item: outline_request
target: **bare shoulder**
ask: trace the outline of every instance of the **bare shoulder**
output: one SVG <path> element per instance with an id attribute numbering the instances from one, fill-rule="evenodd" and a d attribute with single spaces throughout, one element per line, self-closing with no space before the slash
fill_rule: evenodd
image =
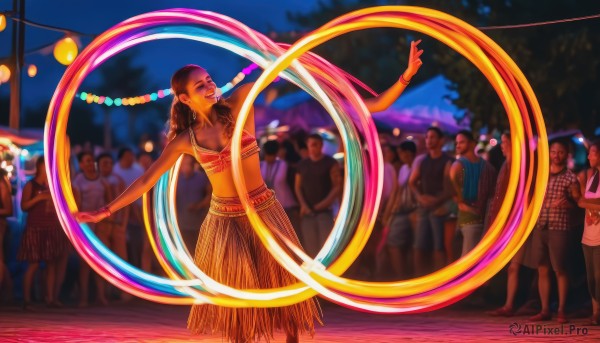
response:
<path id="1" fill-rule="evenodd" d="M 227 102 L 236 107 L 241 107 L 241 106 L 243 102 L 246 98 L 251 89 L 254 84 L 254 82 L 250 82 L 239 86 L 231 95 L 231 96 L 227 98 Z"/>
<path id="2" fill-rule="evenodd" d="M 187 153 L 192 153 L 191 137 L 189 129 L 186 129 L 169 142 L 167 144 L 164 150 L 164 152 L 170 151 L 168 152 Z"/>
<path id="3" fill-rule="evenodd" d="M 426 158 L 426 154 L 421 154 L 417 156 L 413 162 L 413 170 L 419 168 L 423 160 Z"/>
<path id="4" fill-rule="evenodd" d="M 450 174 L 455 175 L 463 171 L 463 165 L 457 160 L 453 161 L 451 161 L 447 164 L 451 166 L 450 167 L 449 170 Z"/>

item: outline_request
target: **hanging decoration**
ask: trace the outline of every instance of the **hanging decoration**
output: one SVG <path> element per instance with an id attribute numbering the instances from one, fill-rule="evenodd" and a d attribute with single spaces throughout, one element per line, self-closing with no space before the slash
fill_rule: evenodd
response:
<path id="1" fill-rule="evenodd" d="M 75 97 L 90 104 L 94 103 L 95 104 L 110 106 L 114 105 L 117 106 L 132 106 L 149 103 L 163 98 L 172 94 L 171 88 L 166 88 L 153 93 L 140 96 L 129 97 L 112 99 L 111 97 L 97 95 L 87 92 L 77 93 Z M 223 86 L 218 88 L 219 95 L 225 94 L 231 90 L 247 76 L 251 74 L 254 70 L 258 69 L 258 65 L 253 63 L 240 72 L 229 82 Z M 276 82 L 280 79 L 278 78 L 273 82 Z"/>
<path id="2" fill-rule="evenodd" d="M 4 14 L 0 14 L 0 32 L 4 31 L 6 27 L 6 16 Z"/>
<path id="3" fill-rule="evenodd" d="M 34 77 L 37 75 L 37 70 L 38 72 L 37 66 L 33 64 L 32 64 L 28 66 L 27 71 L 28 76 L 33 78 Z"/>
<path id="4" fill-rule="evenodd" d="M 2 64 L 1 66 L 0 64 L 0 84 L 2 83 L 6 83 L 10 79 L 11 73 L 10 69 L 6 65 Z"/>
<path id="5" fill-rule="evenodd" d="M 78 48 L 76 43 L 71 37 L 67 37 L 55 43 L 54 52 L 54 56 L 58 62 L 64 65 L 70 65 L 78 55 Z"/>
<path id="6" fill-rule="evenodd" d="M 109 106 L 133 106 L 141 104 L 145 104 L 151 102 L 164 98 L 172 94 L 170 87 L 166 89 L 162 89 L 152 93 L 138 96 L 119 98 L 113 98 L 105 96 L 101 96 L 90 93 L 85 92 L 77 93 L 76 96 L 77 98 L 90 104 L 94 103 L 96 104 Z"/>

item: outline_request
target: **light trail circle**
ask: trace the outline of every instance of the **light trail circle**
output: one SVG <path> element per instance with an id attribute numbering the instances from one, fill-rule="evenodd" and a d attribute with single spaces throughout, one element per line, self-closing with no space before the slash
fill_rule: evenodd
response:
<path id="1" fill-rule="evenodd" d="M 298 265 L 273 241 L 273 237 L 253 208 L 249 206 L 248 199 L 241 198 L 253 226 L 271 253 L 299 279 L 314 288 L 317 284 L 346 297 L 328 298 L 349 307 L 377 312 L 411 312 L 431 310 L 453 303 L 467 295 L 494 275 L 512 258 L 533 228 L 542 205 L 548 177 L 548 147 L 547 136 L 541 111 L 534 93 L 524 75 L 508 55 L 496 44 L 481 32 L 465 22 L 442 12 L 418 7 L 384 6 L 360 10 L 341 17 L 316 30 L 291 46 L 287 52 L 265 70 L 250 92 L 238 117 L 232 143 L 232 153 L 234 180 L 239 194 L 246 194 L 247 190 L 242 177 L 240 153 L 241 133 L 251 105 L 260 91 L 284 69 L 297 63 L 295 59 L 314 47 L 342 34 L 361 29 L 380 27 L 391 27 L 409 29 L 426 34 L 446 44 L 465 57 L 481 70 L 497 92 L 508 114 L 511 130 L 513 160 L 510 169 L 510 180 L 505 199 L 498 215 L 490 230 L 476 248 L 458 261 L 432 274 L 412 280 L 383 283 L 357 281 L 339 277 L 349 263 L 353 261 L 364 246 L 364 236 L 370 234 L 370 227 L 360 227 L 351 243 L 338 259 L 326 270 L 315 269 L 311 275 Z M 366 213 L 370 208 L 368 201 Z M 340 81 L 340 87 L 346 86 Z"/>
<path id="2" fill-rule="evenodd" d="M 249 307 L 282 306 L 304 300 L 317 292 L 333 301 L 365 311 L 398 313 L 432 310 L 457 301 L 499 271 L 512 257 L 531 231 L 540 209 L 548 175 L 548 150 L 546 133 L 538 103 L 525 77 L 506 53 L 486 36 L 468 24 L 441 12 L 415 7 L 387 6 L 361 10 L 338 18 L 296 43 L 285 53 L 260 35 L 226 17 L 211 13 L 189 10 L 169 10 L 155 12 L 133 18 L 111 29 L 94 41 L 67 70 L 57 89 L 49 109 L 45 136 L 50 188 L 64 228 L 77 250 L 94 269 L 111 282 L 133 294 L 154 301 L 181 304 L 204 302 L 225 306 L 242 306 Z M 162 27 L 196 25 L 200 22 L 206 25 L 222 24 L 222 34 L 240 33 L 243 39 L 221 42 L 229 47 L 242 45 L 239 40 L 256 42 L 256 49 L 241 48 L 239 53 L 266 69 L 254 86 L 241 111 L 231 142 L 234 178 L 239 194 L 247 194 L 243 181 L 239 155 L 241 131 L 252 103 L 260 90 L 291 64 L 296 74 L 287 77 L 301 85 L 311 88 L 310 92 L 328 109 L 342 135 L 347 157 L 363 151 L 351 139 L 357 140 L 352 123 L 360 130 L 370 153 L 356 160 L 348 157 L 344 163 L 347 171 L 342 209 L 353 209 L 352 204 L 365 203 L 354 234 L 344 250 L 332 258 L 336 236 L 330 239 L 318 258 L 322 261 L 329 259 L 323 268 L 307 259 L 304 266 L 298 266 L 291 257 L 286 255 L 243 195 L 241 198 L 254 228 L 267 248 L 279 262 L 306 285 L 299 284 L 278 291 L 237 291 L 216 285 L 206 278 L 187 280 L 171 274 L 173 281 L 139 271 L 116 257 L 97 240 L 87 225 L 78 225 L 70 213 L 77 210 L 70 190 L 66 158 L 66 123 L 72 101 L 78 86 L 89 72 L 114 54 L 150 38 L 171 38 Z M 476 248 L 464 258 L 432 274 L 412 280 L 382 283 L 364 282 L 339 277 L 359 254 L 371 232 L 381 192 L 381 153 L 370 115 L 349 81 L 342 74 L 322 75 L 312 64 L 304 66 L 294 60 L 317 62 L 318 57 L 302 55 L 318 44 L 347 32 L 374 27 L 391 27 L 415 30 L 436 38 L 460 53 L 479 68 L 497 91 L 508 114 L 513 139 L 513 158 L 507 195 L 499 214 L 490 231 Z M 342 237 L 352 214 L 345 212 L 343 220 L 337 219 L 333 232 Z M 343 116 L 341 100 L 347 100 L 358 117 L 351 120 Z M 366 190 L 352 189 L 361 182 L 350 182 L 363 170 Z M 261 49 L 280 57 L 272 64 L 272 58 L 254 55 Z M 190 34 L 175 30 L 177 38 L 186 38 Z M 328 88 L 327 82 L 336 85 L 340 94 Z M 128 39 L 119 43 L 120 35 L 128 35 Z M 354 165 L 357 161 L 365 163 L 361 169 Z M 535 191 L 535 196 L 529 197 L 529 191 Z M 515 205 L 509 208 L 513 198 Z"/>

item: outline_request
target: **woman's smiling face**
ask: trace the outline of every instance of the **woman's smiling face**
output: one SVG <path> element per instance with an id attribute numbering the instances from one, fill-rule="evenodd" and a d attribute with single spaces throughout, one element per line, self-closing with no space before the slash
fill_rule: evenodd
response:
<path id="1" fill-rule="evenodd" d="M 213 104 L 217 103 L 218 99 L 217 88 L 211 77 L 206 70 L 199 68 L 192 71 L 189 75 L 186 87 L 186 94 L 180 95 L 182 101 L 192 108 L 194 111 L 202 113 L 208 113 Z"/>

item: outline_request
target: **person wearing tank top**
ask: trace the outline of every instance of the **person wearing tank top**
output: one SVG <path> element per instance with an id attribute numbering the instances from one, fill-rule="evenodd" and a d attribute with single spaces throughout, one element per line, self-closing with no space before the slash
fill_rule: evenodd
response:
<path id="1" fill-rule="evenodd" d="M 81 172 L 74 179 L 72 183 L 74 196 L 79 209 L 88 211 L 105 205 L 110 199 L 109 187 L 99 174 L 96 169 L 94 157 L 91 152 L 83 152 L 78 155 L 78 159 Z M 89 281 L 91 269 L 87 263 L 81 258 L 79 264 L 79 307 L 87 307 L 89 298 Z M 94 276 L 97 288 L 96 301 L 104 306 L 108 303 L 104 293 L 106 282 L 99 275 Z M 104 239 L 106 236 L 106 222 L 100 222 L 102 223 L 90 224 L 90 228 L 95 232 L 98 237 Z"/>
<path id="2" fill-rule="evenodd" d="M 475 247 L 481 238 L 484 226 L 484 219 L 488 203 L 493 195 L 494 187 L 496 183 L 496 172 L 492 165 L 475 154 L 475 147 L 477 143 L 474 138 L 472 132 L 465 130 L 460 130 L 456 136 L 456 153 L 461 156 L 458 160 L 453 163 L 450 173 L 456 195 L 459 210 L 457 220 L 457 227 L 462 236 L 462 252 L 461 257 L 465 255 Z"/>
<path id="3" fill-rule="evenodd" d="M 426 263 L 431 255 L 429 251 L 433 251 L 433 269 L 437 270 L 445 266 L 446 260 L 444 248 L 444 222 L 448 213 L 444 213 L 444 205 L 453 195 L 449 174 L 453 159 L 441 151 L 444 143 L 444 135 L 438 127 L 431 127 L 426 131 L 425 142 L 427 153 L 419 156 L 415 159 L 409 181 L 409 185 L 416 197 L 419 205 L 417 211 L 417 219 L 414 246 L 414 259 L 416 276 L 424 275 L 433 270 L 431 264 Z"/>
<path id="4" fill-rule="evenodd" d="M 587 171 L 587 179 L 584 196 L 578 202 L 579 207 L 585 209 L 585 223 L 582 244 L 586 266 L 588 289 L 592 299 L 593 311 L 590 325 L 600 325 L 600 141 L 592 143 L 588 155 L 591 169 Z"/>
<path id="5" fill-rule="evenodd" d="M 126 212 L 127 216 L 124 218 L 126 221 L 126 247 L 128 255 L 128 260 L 132 265 L 137 266 L 146 271 L 150 269 L 147 265 L 142 265 L 142 256 L 143 244 L 146 234 L 143 227 L 142 208 L 142 199 L 138 199 L 117 214 L 117 221 L 119 220 L 120 212 Z M 121 147 L 117 154 L 117 161 L 113 168 L 113 173 L 123 179 L 126 189 L 138 178 L 143 174 L 143 169 L 135 162 L 135 155 L 132 149 L 128 147 Z"/>
<path id="6" fill-rule="evenodd" d="M 107 228 L 106 237 L 99 237 L 104 243 L 120 257 L 124 260 L 127 260 L 126 232 L 128 212 L 126 207 L 104 222 Z M 96 157 L 99 173 L 102 179 L 108 187 L 109 199 L 112 200 L 119 194 L 125 190 L 125 180 L 113 172 L 114 160 L 110 153 L 102 153 Z"/>
<path id="7" fill-rule="evenodd" d="M 114 216 L 104 220 L 100 230 L 97 233 L 100 240 L 115 253 L 124 260 L 128 262 L 127 239 L 127 226 L 129 215 L 129 206 L 117 212 Z M 96 159 L 99 173 L 102 179 L 108 187 L 109 199 L 113 200 L 116 196 L 124 191 L 126 187 L 125 180 L 114 172 L 114 158 L 110 153 L 106 152 L 98 155 Z M 121 292 L 120 297 L 121 301 L 126 301 L 132 299 L 131 295 L 125 292 Z"/>
<path id="8" fill-rule="evenodd" d="M 334 222 L 333 213 L 331 208 L 333 203 L 337 198 L 341 190 L 342 182 L 341 170 L 336 160 L 322 152 L 323 140 L 319 134 L 311 134 L 307 139 L 306 144 L 308 148 L 309 157 L 298 163 L 295 184 L 295 190 L 300 206 L 302 243 L 308 255 L 314 258 L 323 246 L 333 227 Z"/>

